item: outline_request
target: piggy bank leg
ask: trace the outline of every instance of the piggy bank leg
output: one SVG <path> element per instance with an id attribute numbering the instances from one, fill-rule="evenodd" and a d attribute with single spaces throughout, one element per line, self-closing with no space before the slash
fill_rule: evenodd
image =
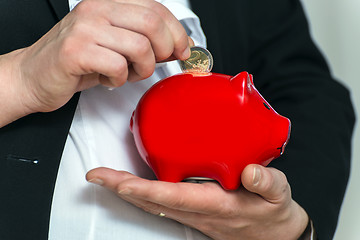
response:
<path id="1" fill-rule="evenodd" d="M 241 184 L 241 172 L 233 172 L 231 173 L 226 173 L 221 175 L 217 180 L 225 190 L 235 190 L 239 188 Z"/>
<path id="2" fill-rule="evenodd" d="M 242 170 L 233 171 L 229 172 L 228 170 L 220 173 L 219 172 L 207 177 L 205 181 L 216 181 L 226 190 L 235 190 L 239 188 L 241 184 L 241 174 Z M 176 182 L 180 182 L 186 179 L 189 179 L 189 175 L 183 174 L 187 170 L 181 171 L 180 167 L 172 165 L 162 164 L 160 169 L 153 169 L 159 181 Z M 196 179 L 200 179 L 200 182 L 205 182 L 201 180 L 203 176 L 197 177 L 193 176 L 190 178 L 191 182 L 195 179 L 195 182 L 199 182 Z M 210 172 L 214 172 L 213 168 Z"/>
<path id="3" fill-rule="evenodd" d="M 183 174 L 177 169 L 173 166 L 166 166 L 162 165 L 161 168 L 154 171 L 156 176 L 157 176 L 158 180 L 162 181 L 173 182 L 181 182 L 185 178 Z"/>

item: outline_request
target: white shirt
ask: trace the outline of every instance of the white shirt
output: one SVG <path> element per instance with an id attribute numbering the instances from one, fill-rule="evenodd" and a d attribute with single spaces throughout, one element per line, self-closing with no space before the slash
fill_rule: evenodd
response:
<path id="1" fill-rule="evenodd" d="M 50 223 L 49 240 L 108 240 L 125 239 L 166 240 L 195 239 L 199 240 L 208 238 L 199 232 L 166 218 L 161 218 L 145 212 L 124 201 L 108 190 L 86 182 L 85 177 L 86 172 L 96 167 L 102 166 L 127 171 L 139 176 L 147 178 L 154 178 L 153 173 L 139 156 L 133 141 L 133 137 L 129 129 L 129 122 L 132 112 L 135 108 L 138 101 L 146 90 L 156 82 L 165 77 L 180 72 L 179 64 L 175 61 L 170 63 L 157 65 L 155 73 L 148 79 L 135 83 L 128 83 L 111 91 L 107 87 L 99 86 L 82 92 L 70 131 L 67 139 L 56 182 L 51 212 Z M 158 0 L 163 4 L 185 25 L 197 45 L 205 46 L 205 39 L 198 18 L 189 10 L 188 0 Z M 80 1 L 70 0 L 69 5 L 71 9 Z"/>

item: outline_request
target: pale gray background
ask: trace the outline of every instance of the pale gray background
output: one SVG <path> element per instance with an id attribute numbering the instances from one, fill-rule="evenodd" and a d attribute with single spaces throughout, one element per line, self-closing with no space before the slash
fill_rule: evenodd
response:
<path id="1" fill-rule="evenodd" d="M 312 35 L 316 42 L 326 56 L 332 69 L 334 76 L 351 89 L 352 93 L 352 99 L 356 109 L 357 114 L 360 118 L 360 20 L 360 0 L 302 0 L 304 6 L 309 19 Z M 360 240 L 360 234 L 360 157 L 360 127 L 356 124 L 354 140 L 353 141 L 353 148 L 352 167 L 350 180 L 345 199 L 341 212 L 338 228 L 334 240 Z"/>

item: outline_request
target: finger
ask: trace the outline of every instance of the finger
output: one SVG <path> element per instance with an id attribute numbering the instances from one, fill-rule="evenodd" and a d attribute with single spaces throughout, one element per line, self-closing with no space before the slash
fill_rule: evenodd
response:
<path id="1" fill-rule="evenodd" d="M 100 83 L 99 77 L 100 79 L 100 74 L 96 73 L 92 73 L 90 74 L 86 74 L 81 76 L 80 80 L 79 89 L 78 87 L 77 91 L 80 91 L 94 87 Z"/>
<path id="2" fill-rule="evenodd" d="M 153 9 L 154 7 L 153 1 L 146 0 L 144 1 L 135 0 L 131 1 L 126 0 L 126 1 L 119 0 L 117 1 L 83 1 L 77 5 L 77 7 L 71 12 L 77 14 L 85 20 L 83 21 L 89 21 L 90 25 L 96 24 L 103 25 L 111 25 L 115 27 L 129 30 L 146 36 L 150 41 L 156 54 L 156 57 L 164 59 L 168 57 L 173 53 L 174 47 L 174 42 L 170 30 L 162 17 Z M 161 4 L 156 4 L 157 7 L 162 6 Z"/>
<path id="3" fill-rule="evenodd" d="M 164 60 L 172 54 L 178 59 L 186 60 L 190 56 L 190 52 L 187 33 L 181 24 L 169 10 L 161 4 L 155 1 L 141 0 L 133 0 L 130 5 L 128 0 L 117 0 L 117 2 L 129 6 L 128 11 L 120 17 L 115 13 L 117 17 L 113 19 L 112 23 L 118 26 L 127 28 L 136 31 L 145 35 L 150 39 L 154 49 L 158 61 Z M 133 19 L 136 19 L 138 24 L 134 24 Z M 144 7 L 141 9 L 138 7 L 140 6 Z"/>
<path id="4" fill-rule="evenodd" d="M 129 71 L 129 79 L 136 80 L 140 80 L 145 79 L 151 76 L 155 70 L 155 66 L 156 62 L 154 52 L 152 48 L 151 44 L 148 38 L 138 33 L 130 31 L 126 29 L 116 28 L 110 26 L 108 27 L 104 27 L 99 33 L 98 31 L 99 36 L 95 40 L 97 44 L 112 50 L 124 56 L 128 61 L 131 65 L 131 74 Z"/>
<path id="5" fill-rule="evenodd" d="M 135 82 L 141 80 L 145 79 L 142 77 L 144 76 L 142 76 L 135 70 L 135 66 L 131 65 L 129 65 L 128 70 L 128 81 L 131 82 Z"/>
<path id="6" fill-rule="evenodd" d="M 145 7 L 133 4 L 125 3 L 116 5 L 109 17 L 110 23 L 112 25 L 119 28 L 123 28 L 143 35 L 147 37 L 151 43 L 154 52 L 157 59 L 166 59 L 173 53 L 174 49 L 174 42 L 170 31 L 165 23 L 161 17 L 153 11 Z M 122 10 L 126 8 L 126 11 Z"/>
<path id="7" fill-rule="evenodd" d="M 160 61 L 157 62 L 167 62 L 176 60 L 179 58 L 177 58 L 173 55 L 170 56 L 170 57 L 164 60 Z M 194 42 L 191 37 L 188 37 L 188 42 L 190 47 L 194 46 Z"/>
<path id="8" fill-rule="evenodd" d="M 208 217 L 208 215 L 200 214 L 202 213 L 191 212 L 174 209 L 148 201 L 127 196 L 128 195 L 120 195 L 121 198 L 137 207 L 142 209 L 147 212 L 160 217 L 164 217 L 169 218 L 191 227 L 195 227 L 200 223 L 204 223 L 203 219 L 209 218 Z"/>
<path id="9" fill-rule="evenodd" d="M 117 187 L 119 183 L 135 177 L 135 176 L 129 173 L 121 171 L 117 171 L 113 169 L 103 167 L 99 167 L 91 170 L 87 173 L 85 177 L 88 182 L 94 183 L 105 187 L 117 193 L 118 192 Z"/>
<path id="10" fill-rule="evenodd" d="M 106 82 L 101 82 L 103 78 L 99 78 L 100 82 L 110 87 L 117 87 L 122 85 L 126 82 L 128 75 L 128 65 L 127 61 L 124 56 L 104 47 L 90 44 L 87 44 L 82 46 L 79 44 L 72 44 L 73 42 L 69 41 L 64 43 L 63 48 L 64 56 L 68 56 L 64 64 L 67 65 L 64 67 L 70 71 L 74 76 L 81 76 L 81 75 L 97 73 L 106 76 L 109 81 L 105 83 Z M 73 48 L 77 46 L 78 49 L 77 54 L 68 54 L 65 52 L 74 52 Z M 85 88 L 88 84 L 84 84 Z"/>
<path id="11" fill-rule="evenodd" d="M 274 203 L 280 203 L 287 200 L 291 197 L 291 191 L 285 174 L 278 170 L 273 168 L 267 168 L 260 165 L 251 164 L 246 167 L 243 172 L 241 176 L 242 183 L 245 188 L 249 191 L 258 194 L 262 197 L 269 202 Z"/>
<path id="12" fill-rule="evenodd" d="M 189 47 L 193 47 L 195 44 L 192 38 L 190 37 L 188 37 L 188 39 Z"/>
<path id="13" fill-rule="evenodd" d="M 111 169 L 100 168 L 89 171 L 86 177 L 88 181 L 96 183 L 100 181 L 102 186 L 108 188 L 122 196 L 130 197 L 155 203 L 163 206 L 169 208 L 183 211 L 207 214 L 215 214 L 225 210 L 224 205 L 225 201 L 235 197 L 235 193 L 224 191 L 221 186 L 215 183 L 194 184 L 188 183 L 174 183 L 158 181 L 152 181 L 140 178 L 127 172 L 117 171 Z"/>
<path id="14" fill-rule="evenodd" d="M 219 211 L 219 207 L 224 199 L 215 198 L 214 195 L 219 195 L 213 192 L 218 192 L 223 191 L 219 185 L 212 183 L 199 184 L 185 183 L 173 183 L 157 181 L 151 181 L 143 182 L 142 179 L 133 179 L 130 181 L 124 182 L 124 184 L 119 186 L 119 193 L 123 196 L 130 196 L 142 200 L 146 200 L 153 203 L 161 205 L 165 207 L 180 211 L 193 212 L 211 215 Z"/>
<path id="15" fill-rule="evenodd" d="M 112 169 L 106 168 L 100 167 L 102 168 L 97 168 L 90 171 L 86 174 L 86 180 L 92 183 L 98 184 L 111 190 L 117 194 L 123 199 L 147 212 L 155 215 L 159 215 L 159 213 L 164 213 L 166 217 L 173 219 L 177 221 L 185 222 L 189 223 L 193 219 L 199 219 L 193 216 L 200 216 L 196 213 L 170 208 L 160 204 L 152 202 L 146 199 L 141 199 L 136 197 L 132 194 L 130 194 L 131 188 L 129 189 L 125 187 L 120 189 L 118 185 L 121 182 L 131 181 L 133 179 L 139 178 L 127 172 L 120 172 Z M 126 192 L 129 194 L 124 194 Z M 145 182 L 148 180 L 144 180 Z"/>

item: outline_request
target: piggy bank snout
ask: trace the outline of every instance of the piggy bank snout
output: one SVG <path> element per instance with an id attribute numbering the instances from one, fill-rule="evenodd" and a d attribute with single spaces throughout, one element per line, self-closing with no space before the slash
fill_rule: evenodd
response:
<path id="1" fill-rule="evenodd" d="M 291 124 L 290 120 L 284 117 L 279 115 L 279 120 L 276 125 L 277 125 L 275 129 L 276 133 L 272 135 L 275 137 L 274 141 L 277 147 L 280 151 L 280 155 L 284 154 L 285 148 L 290 138 L 291 128 Z"/>

